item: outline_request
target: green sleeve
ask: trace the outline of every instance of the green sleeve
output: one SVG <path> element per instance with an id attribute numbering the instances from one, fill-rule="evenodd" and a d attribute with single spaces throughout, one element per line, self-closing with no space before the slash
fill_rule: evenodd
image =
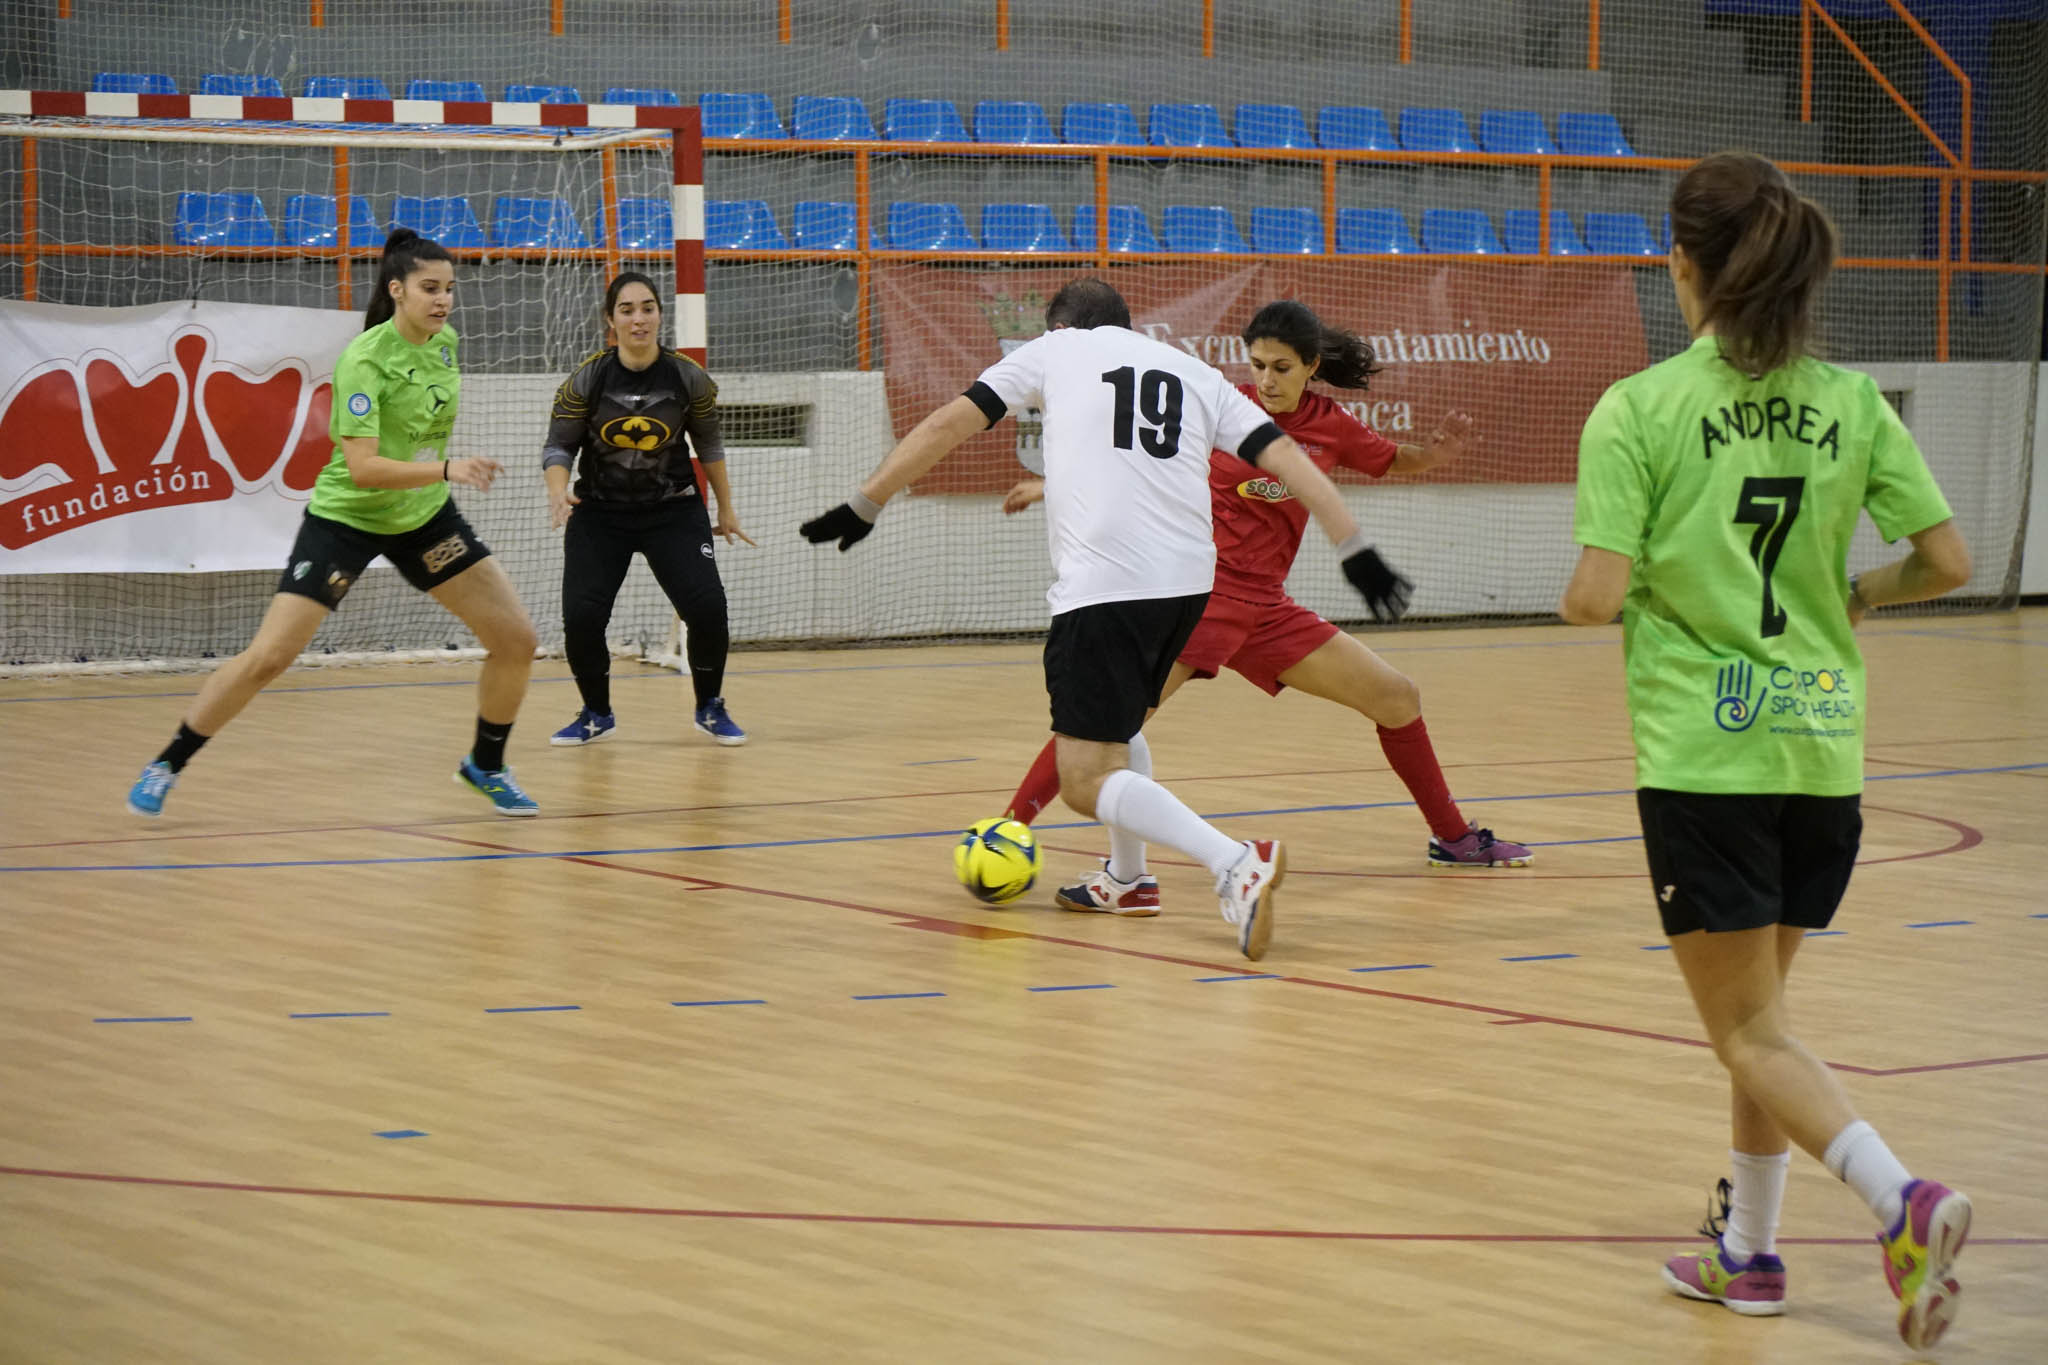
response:
<path id="1" fill-rule="evenodd" d="M 1574 537 L 1578 544 L 1609 550 L 1633 559 L 1642 545 L 1650 503 L 1649 474 L 1629 403 L 1619 386 L 1609 388 L 1588 417 L 1581 436 L 1575 506 Z"/>
<path id="2" fill-rule="evenodd" d="M 1887 543 L 1932 527 L 1953 516 L 1950 508 L 1933 478 L 1916 443 L 1894 408 L 1877 389 L 1874 381 L 1865 378 L 1873 419 L 1868 481 L 1863 503 Z"/>
<path id="3" fill-rule="evenodd" d="M 375 438 L 380 437 L 381 376 L 373 361 L 358 347 L 350 345 L 337 361 L 333 384 L 331 435 L 335 440 L 360 437 Z"/>

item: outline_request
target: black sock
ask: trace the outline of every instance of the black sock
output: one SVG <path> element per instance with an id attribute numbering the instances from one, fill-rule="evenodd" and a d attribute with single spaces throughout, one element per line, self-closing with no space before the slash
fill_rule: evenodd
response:
<path id="1" fill-rule="evenodd" d="M 475 737 L 471 757 L 478 767 L 487 772 L 496 772 L 504 768 L 504 752 L 512 727 L 511 723 L 500 725 L 492 724 L 479 716 L 476 724 Z"/>
<path id="2" fill-rule="evenodd" d="M 612 714 L 608 672 L 594 675 L 577 675 L 575 679 L 585 708 L 597 715 L 608 716 Z"/>
<path id="3" fill-rule="evenodd" d="M 210 737 L 200 734 L 181 722 L 176 736 L 155 761 L 166 763 L 174 773 L 180 772 L 189 761 L 208 741 Z"/>

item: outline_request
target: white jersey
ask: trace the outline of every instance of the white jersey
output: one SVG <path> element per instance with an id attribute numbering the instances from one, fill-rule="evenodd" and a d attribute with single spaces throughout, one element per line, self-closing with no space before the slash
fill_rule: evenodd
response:
<path id="1" fill-rule="evenodd" d="M 982 374 L 968 393 L 993 423 L 1007 413 L 1042 407 L 1047 534 L 1056 579 L 1046 596 L 1053 615 L 1100 602 L 1180 597 L 1211 591 L 1215 565 L 1209 473 L 1212 448 L 1253 457 L 1279 435 L 1269 416 L 1210 366 L 1186 352 L 1118 326 L 1053 330 L 1013 351 Z"/>

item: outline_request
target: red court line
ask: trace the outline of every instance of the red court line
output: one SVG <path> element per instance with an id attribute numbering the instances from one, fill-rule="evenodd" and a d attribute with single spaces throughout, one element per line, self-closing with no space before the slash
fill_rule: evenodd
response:
<path id="1" fill-rule="evenodd" d="M 1646 1244 L 1683 1240 L 1683 1234 L 1638 1234 L 1616 1235 L 1424 1233 L 1177 1225 L 1072 1223 L 863 1214 L 625 1205 L 523 1200 L 291 1186 L 0 1166 L 0 1175 L 109 1184 L 524 1211 L 667 1217 L 711 1220 L 912 1227 L 917 1228 L 1373 1242 L 1504 1244 Z M 1779 1237 L 1781 1244 L 1863 1246 L 1872 1239 L 1865 1237 Z M 1971 1246 L 2048 1246 L 2048 1237 L 1971 1238 Z"/>

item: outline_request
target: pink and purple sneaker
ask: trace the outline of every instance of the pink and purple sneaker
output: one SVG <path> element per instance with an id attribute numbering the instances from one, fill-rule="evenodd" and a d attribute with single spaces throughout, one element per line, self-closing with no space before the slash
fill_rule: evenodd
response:
<path id="1" fill-rule="evenodd" d="M 1902 1192 L 1904 1203 L 1898 1222 L 1879 1238 L 1887 1283 L 1901 1303 L 1898 1328 L 1901 1337 L 1913 1350 L 1932 1348 L 1952 1323 L 1959 1305 L 1960 1283 L 1950 1274 L 1955 1260 L 1968 1238 L 1973 1211 L 1968 1197 L 1935 1181 L 1912 1180 Z"/>
<path id="2" fill-rule="evenodd" d="M 1739 1314 L 1750 1316 L 1776 1316 L 1785 1312 L 1786 1271 L 1783 1261 L 1774 1254 L 1757 1254 L 1745 1263 L 1731 1260 L 1718 1236 L 1712 1250 L 1675 1256 L 1666 1262 L 1661 1275 L 1671 1292 L 1696 1300 L 1718 1303 Z"/>
<path id="3" fill-rule="evenodd" d="M 1436 868 L 1499 867 L 1523 867 L 1533 863 L 1533 853 L 1528 847 L 1496 838 L 1490 829 L 1468 826 L 1467 832 L 1461 837 L 1449 841 L 1433 837 L 1428 847 L 1427 858 L 1429 865 Z"/>

